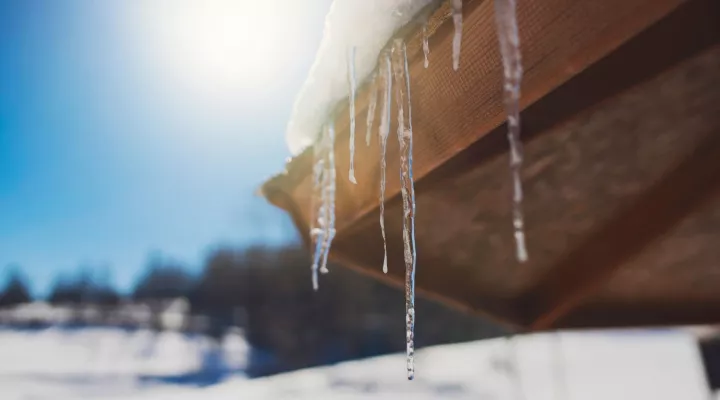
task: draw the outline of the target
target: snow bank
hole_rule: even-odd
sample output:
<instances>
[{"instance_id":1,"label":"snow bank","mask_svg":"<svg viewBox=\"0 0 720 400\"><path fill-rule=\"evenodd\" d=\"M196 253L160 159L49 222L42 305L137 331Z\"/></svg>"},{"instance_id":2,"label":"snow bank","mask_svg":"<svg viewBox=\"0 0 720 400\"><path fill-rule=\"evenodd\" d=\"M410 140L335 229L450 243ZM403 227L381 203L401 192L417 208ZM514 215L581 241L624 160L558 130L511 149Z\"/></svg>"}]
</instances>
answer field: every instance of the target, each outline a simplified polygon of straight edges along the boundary
<instances>
[{"instance_id":1,"label":"snow bank","mask_svg":"<svg viewBox=\"0 0 720 400\"><path fill-rule=\"evenodd\" d=\"M534 400L705 400L708 394L695 341L687 335L664 332L655 334L563 334L560 343L555 335L534 335L518 339L516 343L518 358L519 380L507 374L508 341L502 339L433 347L418 352L416 381L406 381L401 367L404 363L403 354L346 363L331 367L312 369L235 384L227 383L225 397L219 393L218 399L231 398L232 393L242 393L243 399L262 400L291 398L298 400L333 400L337 399L374 400L408 399L421 400L459 399ZM523 396L518 396L516 382L520 382Z\"/></svg>"},{"instance_id":2,"label":"snow bank","mask_svg":"<svg viewBox=\"0 0 720 400\"><path fill-rule=\"evenodd\" d=\"M64 307L53 306L45 302L34 302L32 303L21 304L11 308L0 310L0 321L5 321L18 323L39 322L52 323L59 324L67 322L72 318L73 312L70 308Z\"/></svg>"},{"instance_id":3,"label":"snow bank","mask_svg":"<svg viewBox=\"0 0 720 400\"><path fill-rule=\"evenodd\" d=\"M287 129L286 138L291 154L297 155L314 142L333 109L338 102L348 97L350 90L348 79L348 49L356 46L355 71L359 83L366 79L375 67L379 53L390 38L426 6L437 0L334 0L326 19L323 38L314 63L306 80L296 100Z\"/></svg>"},{"instance_id":4,"label":"snow bank","mask_svg":"<svg viewBox=\"0 0 720 400\"><path fill-rule=\"evenodd\" d=\"M508 374L508 341L501 339L432 347L417 352L418 373L414 382L408 382L403 374L404 353L294 372L267 378L249 380L239 374L217 384L205 387L185 385L139 382L135 377L146 374L180 374L196 369L211 347L203 338L191 339L173 332L154 336L146 331L131 333L113 329L88 329L65 331L51 329L33 333L0 330L0 384L3 400L80 400L84 399L147 400L280 400L391 400L402 399L425 400L518 399L516 382L521 382L525 400L708 400L708 392L695 339L688 333L668 331L577 333L532 335L515 339L519 380ZM224 353L237 352L235 361L239 361L247 348L238 330L225 339Z\"/></svg>"},{"instance_id":5,"label":"snow bank","mask_svg":"<svg viewBox=\"0 0 720 400\"><path fill-rule=\"evenodd\" d=\"M24 331L0 330L0 376L32 375L61 377L66 376L81 376L88 378L108 375L134 377L139 375L178 374L196 370L201 364L204 351L210 346L209 341L204 339L193 340L181 334L173 332L156 333L146 330L131 332L113 328L57 329L52 328L38 331Z\"/></svg>"}]
</instances>

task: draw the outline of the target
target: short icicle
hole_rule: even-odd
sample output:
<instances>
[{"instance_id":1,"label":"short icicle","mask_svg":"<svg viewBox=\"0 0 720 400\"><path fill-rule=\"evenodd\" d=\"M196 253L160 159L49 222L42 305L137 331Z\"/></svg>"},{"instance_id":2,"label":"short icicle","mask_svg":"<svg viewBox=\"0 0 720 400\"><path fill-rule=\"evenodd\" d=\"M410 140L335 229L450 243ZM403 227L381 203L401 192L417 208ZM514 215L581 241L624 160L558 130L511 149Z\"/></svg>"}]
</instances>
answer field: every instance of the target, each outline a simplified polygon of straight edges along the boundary
<instances>
[{"instance_id":1,"label":"short icicle","mask_svg":"<svg viewBox=\"0 0 720 400\"><path fill-rule=\"evenodd\" d=\"M520 116L519 101L523 71L516 14L516 0L495 0L494 4L498 36L504 71L504 100L508 117L507 125L508 129L507 135L510 147L510 164L513 186L513 201L512 208L514 235L516 244L516 257L519 262L525 262L529 259L525 243L524 220L522 207L523 197L523 191L520 173L523 161L522 143L520 139Z\"/></svg>"},{"instance_id":2,"label":"short icicle","mask_svg":"<svg viewBox=\"0 0 720 400\"><path fill-rule=\"evenodd\" d=\"M373 76L371 81L368 107L366 119L366 145L370 147L371 136L374 120L377 105L378 91L379 89L377 83L377 74Z\"/></svg>"},{"instance_id":3,"label":"short icicle","mask_svg":"<svg viewBox=\"0 0 720 400\"><path fill-rule=\"evenodd\" d=\"M321 260L322 248L325 241L324 235L325 231L324 227L326 219L323 214L325 209L323 205L324 204L323 183L324 165L325 159L322 145L323 143L322 138L314 144L313 148L314 152L313 177L313 189L311 201L311 212L313 216L311 220L310 239L313 247L315 248L313 256L313 262L311 266L312 280L313 290L318 291L318 276L319 264Z\"/></svg>"},{"instance_id":4,"label":"short icicle","mask_svg":"<svg viewBox=\"0 0 720 400\"><path fill-rule=\"evenodd\" d=\"M423 42L424 64L424 68L428 69L429 65L429 55L430 51L429 46L429 41L427 25L428 25L427 21L426 21L423 26Z\"/></svg>"},{"instance_id":5,"label":"short icicle","mask_svg":"<svg viewBox=\"0 0 720 400\"><path fill-rule=\"evenodd\" d=\"M324 231L322 235L323 241L321 248L321 258L319 271L324 274L328 273L327 264L331 245L336 233L335 226L335 204L336 182L336 172L334 151L335 137L335 131L334 122L330 122L324 132L325 136L323 140L324 167L322 183L322 214L324 221L323 227Z\"/></svg>"},{"instance_id":6,"label":"short icicle","mask_svg":"<svg viewBox=\"0 0 720 400\"><path fill-rule=\"evenodd\" d=\"M348 55L348 76L350 88L349 103L350 125L350 132L349 149L350 153L349 180L354 184L358 184L355 177L354 164L355 142L355 106L356 88L355 57L356 49L354 46L350 48Z\"/></svg>"},{"instance_id":7,"label":"short icicle","mask_svg":"<svg viewBox=\"0 0 720 400\"><path fill-rule=\"evenodd\" d=\"M414 190L412 156L413 146L412 115L409 70L405 43L400 39L395 39L393 49L393 72L395 79L398 122L397 134L400 151L400 183L403 202L403 233L405 270L406 334L407 376L409 380L414 379L414 336L415 314L415 274L416 266L415 225L415 195Z\"/></svg>"},{"instance_id":8,"label":"short icicle","mask_svg":"<svg viewBox=\"0 0 720 400\"><path fill-rule=\"evenodd\" d=\"M460 58L463 26L463 17L462 6L463 0L452 0L452 15L454 26L454 34L452 44L453 67L456 72L459 68Z\"/></svg>"},{"instance_id":9,"label":"short icicle","mask_svg":"<svg viewBox=\"0 0 720 400\"><path fill-rule=\"evenodd\" d=\"M380 225L382 234L384 251L383 268L383 272L387 274L388 270L387 259L387 244L384 220L386 176L386 163L387 141L390 129L390 118L392 103L392 66L390 53L386 53L384 57L385 70L384 77L385 88L384 95L384 102L381 116L381 120L379 132L381 155L380 197Z\"/></svg>"}]
</instances>

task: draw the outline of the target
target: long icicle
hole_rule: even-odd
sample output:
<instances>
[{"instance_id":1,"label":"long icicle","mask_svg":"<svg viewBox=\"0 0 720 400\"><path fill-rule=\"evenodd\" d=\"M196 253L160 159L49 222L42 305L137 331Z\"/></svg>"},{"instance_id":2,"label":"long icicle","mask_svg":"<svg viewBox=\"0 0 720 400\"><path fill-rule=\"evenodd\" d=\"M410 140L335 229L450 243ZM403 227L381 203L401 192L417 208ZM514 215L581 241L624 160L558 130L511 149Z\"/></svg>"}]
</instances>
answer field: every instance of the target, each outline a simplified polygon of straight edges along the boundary
<instances>
[{"instance_id":1,"label":"long icicle","mask_svg":"<svg viewBox=\"0 0 720 400\"><path fill-rule=\"evenodd\" d=\"M503 61L504 77L504 100L508 117L508 131L507 135L510 147L510 164L513 186L513 223L516 246L516 257L519 262L527 262L528 256L525 242L524 217L522 208L523 196L523 189L520 175L523 161L522 143L520 139L520 115L519 102L523 72L516 13L516 0L495 0L494 5L500 49Z\"/></svg>"},{"instance_id":2,"label":"long icicle","mask_svg":"<svg viewBox=\"0 0 720 400\"><path fill-rule=\"evenodd\" d=\"M383 272L387 274L388 270L387 257L387 244L384 220L386 176L386 162L387 144L390 128L390 118L392 103L392 72L391 57L389 53L386 53L384 58L385 66L384 83L385 81L384 105L381 116L381 121L379 133L381 146L381 166L380 189L380 225L382 234L384 251Z\"/></svg>"},{"instance_id":3,"label":"long icicle","mask_svg":"<svg viewBox=\"0 0 720 400\"><path fill-rule=\"evenodd\" d=\"M452 14L454 25L454 33L452 46L453 67L456 72L459 68L460 58L462 37L463 27L463 17L462 6L463 0L452 0Z\"/></svg>"},{"instance_id":4,"label":"long icicle","mask_svg":"<svg viewBox=\"0 0 720 400\"><path fill-rule=\"evenodd\" d=\"M322 246L320 272L324 274L328 273L327 264L331 245L336 233L335 226L335 204L336 182L336 173L334 152L335 136L334 121L328 123L328 127L325 131L326 134L324 147L325 161L324 163L325 167L323 174L323 215L325 219L323 238L324 242Z\"/></svg>"},{"instance_id":5,"label":"long icicle","mask_svg":"<svg viewBox=\"0 0 720 400\"><path fill-rule=\"evenodd\" d=\"M404 260L406 265L405 276L406 334L407 376L409 380L414 379L414 336L415 314L415 279L416 253L414 233L415 207L415 200L412 161L412 117L409 70L408 65L406 47L402 39L395 39L393 50L393 67L395 79L398 122L397 134L400 151L400 173L401 191L403 202L403 226ZM405 105L407 105L407 119L405 115Z\"/></svg>"},{"instance_id":6,"label":"long icicle","mask_svg":"<svg viewBox=\"0 0 720 400\"><path fill-rule=\"evenodd\" d=\"M404 72L406 81L407 101L408 116L407 123L408 128L405 132L404 138L407 140L407 163L403 163L406 169L405 174L406 180L403 184L408 186L410 211L409 220L410 224L409 239L404 235L405 245L410 244L412 247L412 268L409 274L406 270L406 283L410 288L409 300L406 306L406 316L407 328L411 333L411 341L407 347L412 347L408 352L412 362L412 375L409 375L409 379L414 379L414 336L415 314L415 283L416 261L415 226L416 205L414 188L413 165L413 139L412 116L412 109L410 83L410 73L408 63L406 44L403 41L403 50ZM405 220L403 225L408 226ZM405 203L409 203L406 199Z\"/></svg>"},{"instance_id":7,"label":"long icicle","mask_svg":"<svg viewBox=\"0 0 720 400\"><path fill-rule=\"evenodd\" d=\"M356 86L355 63L355 57L356 49L354 46L350 48L348 55L348 74L350 89L349 102L350 124L350 135L349 148L350 154L349 179L353 184L357 184L354 168L355 142L355 108Z\"/></svg>"},{"instance_id":8,"label":"long icicle","mask_svg":"<svg viewBox=\"0 0 720 400\"><path fill-rule=\"evenodd\" d=\"M367 113L366 120L366 145L370 147L371 136L376 110L378 94L379 87L378 86L378 77L376 73L371 80L370 91L369 97L370 96Z\"/></svg>"}]
</instances>

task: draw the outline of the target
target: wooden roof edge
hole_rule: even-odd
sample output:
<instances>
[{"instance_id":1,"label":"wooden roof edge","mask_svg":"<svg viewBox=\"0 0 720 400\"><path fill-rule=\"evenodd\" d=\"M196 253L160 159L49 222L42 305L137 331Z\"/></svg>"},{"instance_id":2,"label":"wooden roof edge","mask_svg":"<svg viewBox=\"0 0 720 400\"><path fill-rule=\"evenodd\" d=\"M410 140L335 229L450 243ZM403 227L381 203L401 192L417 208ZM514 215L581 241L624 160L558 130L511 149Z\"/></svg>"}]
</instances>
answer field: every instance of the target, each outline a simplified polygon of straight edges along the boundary
<instances>
[{"instance_id":1,"label":"wooden roof edge","mask_svg":"<svg viewBox=\"0 0 720 400\"><path fill-rule=\"evenodd\" d=\"M621 85L621 90L633 87L672 66L707 46L717 46L717 40L719 31L706 22L718 14L720 3L716 3L712 0L690 0L681 2L677 10L673 9L657 23L652 24L648 29L643 29L620 47L614 50L601 60L592 64L588 71L600 69L609 70L602 65L607 66L610 60L610 66L614 68L618 67L618 60L628 65L621 70L624 71L618 79L612 78L613 84ZM540 295L536 297L530 296L519 299L518 307L522 308L527 305L530 310L520 316L521 325L529 326L533 329L540 330L552 329L556 326L571 327L587 327L594 322L599 326L606 327L611 326L620 327L624 324L638 325L638 320L631 320L635 314L628 312L624 315L629 319L617 318L601 318L603 313L609 310L623 312L623 304L611 303L609 307L597 306L589 295L596 292L595 288L582 286L586 283L583 279L573 281L561 282L569 290L564 290L561 295L552 296L553 286L545 282L538 286ZM305 239L307 234L307 221L303 221L302 215L307 199L303 197L294 197L298 194L293 192L295 187L290 185L289 181L296 178L301 182L307 179L307 170L301 175L298 163L306 162L309 167L312 163L312 149L289 161L288 170L272 178L264 184L261 190L264 196L273 204L288 211ZM442 172L440 178L447 177L446 173L452 173L452 168L445 168L451 165L457 167L459 159L463 159L467 163L476 163L483 159L484 152L479 150L487 150L488 141L478 139L470 146L455 153L450 160L421 178L421 185L426 187L425 183L431 184L435 179L429 177L437 177L437 172ZM687 322L702 321L702 318L695 318L694 310L700 308L695 306L681 310L667 310L668 314L657 314L658 306L639 304L649 308L641 321L642 325L657 326L658 316L667 319L667 315L674 315L673 321L678 320L677 316L688 315ZM372 270L362 265L358 265L352 254L342 254L341 248L335 248L331 254L332 259L338 261L351 268L358 270L375 278L396 286L401 286L401 282L393 280L376 270ZM577 83L582 79L576 79L588 74L578 74L557 90L553 91L531 106L523 116L537 114L539 110L532 110L538 107L550 113L549 120L558 121L556 111L553 107L548 108L546 100L550 100L562 92L568 92L569 86L578 89ZM443 297L435 293L429 293L429 297L452 306L460 310L479 315L489 316L494 320L508 324L507 315L500 315L499 319L495 314L487 309L480 310L451 298ZM661 48L670 50L654 51L644 55L644 59L635 66L631 57L627 57L633 50L638 51L643 43L650 44L653 49ZM566 116L588 108L591 105L579 106L571 103L573 89L568 96L563 97L567 103L560 101L555 104L568 104L563 108ZM357 235L354 231L358 224L358 220L367 217L367 214L356 214L356 218L350 221L343 231L338 230L338 239L345 235ZM689 21L694 24L689 26L687 30L678 31L678 23L668 23L679 18L686 23ZM541 131L547 128L549 122L544 120L540 127L536 122L528 131L531 135L532 128ZM717 189L718 182L711 181L712 185L700 185L699 189L706 192L713 188ZM597 102L618 94L607 88ZM699 194L698 197L676 199L680 202L685 201L699 201L707 194ZM595 316L591 318L578 319L577 314L583 314L586 308ZM572 264L572 257L560 259L559 266ZM573 290L578 282L582 292L578 301ZM342 157L346 156L346 151L340 151L348 142L338 144L338 154ZM685 46L681 49L679 45L673 43L674 39L679 39ZM715 316L720 315L718 306L712 310ZM708 148L713 148L717 153L717 141ZM713 161L706 153L701 159ZM674 180L680 180L681 187L684 181L676 176ZM593 75L596 81L606 81L603 79L597 79L597 75ZM611 263L607 263L610 270L615 266ZM503 127L493 130L497 133L503 133L498 131ZM712 33L708 34L708 28L713 29ZM490 139L487 134L481 139ZM578 250L587 253L587 248ZM715 163L711 168L715 168L719 165ZM636 224L638 228L642 228L642 224ZM602 225L598 232L604 230ZM690 179L686 184L692 184ZM697 162L691 158L690 162ZM518 326L511 321L511 325ZM603 269L604 273L610 271ZM559 313L553 311L560 309ZM302 185L308 185L307 181ZM668 5L666 0L663 4ZM652 39L649 43L648 37ZM600 279L605 282L604 277ZM712 42L707 41L712 38ZM706 172L710 170L700 170Z\"/></svg>"},{"instance_id":2,"label":"wooden roof edge","mask_svg":"<svg viewBox=\"0 0 720 400\"><path fill-rule=\"evenodd\" d=\"M312 167L313 157L313 148L309 147L300 154L286 160L284 170L270 177L258 188L257 193L265 198L274 205L278 205L275 199L278 191L291 192L307 175Z\"/></svg>"},{"instance_id":3,"label":"wooden roof edge","mask_svg":"<svg viewBox=\"0 0 720 400\"><path fill-rule=\"evenodd\" d=\"M292 189L303 179L297 177L297 172L302 171L302 164L312 162L307 160L309 154L307 150L299 156L289 159L284 170L268 179L257 189L256 194L262 197L272 205L288 213L300 236L303 246L308 249L311 245L309 232L310 226L302 219L302 214L299 209L300 205L292 197L292 191L287 189L289 185ZM292 164L301 166L300 168L295 168Z\"/></svg>"},{"instance_id":4,"label":"wooden roof edge","mask_svg":"<svg viewBox=\"0 0 720 400\"><path fill-rule=\"evenodd\" d=\"M290 195L300 183L309 176L313 161L313 150L310 146L300 154L287 160L283 171L271 177L261 185L258 192L272 204L287 210L288 205L285 197ZM635 22L632 27L623 26L626 37L613 38L612 44L605 44L602 51L595 49L594 53L599 53L592 57L584 56L579 58L586 62L581 67L576 60L568 60L572 73L567 79L578 74L591 64L589 58L598 59L615 49L631 37L631 32L636 33L670 12L680 4L687 2L682 0L658 0L653 6L651 15L638 17L642 22ZM522 105L525 108L547 94L565 81L548 85L542 90L524 88L524 92L530 91L534 92L533 99L527 99L527 95L522 96L526 99ZM432 18L436 20L435 30L448 20L448 10L447 1L439 4L430 3L435 6ZM467 145L457 149L454 154L458 154L488 133L502 125L502 121L488 125L482 132L477 132L478 138ZM364 113L368 103L363 101L364 97L359 94L368 89L368 82L364 82L360 89L356 106L356 114ZM409 35L415 35L413 40L422 40L421 32L417 31L422 25L417 23L417 18L413 24L408 25L402 33ZM349 118L346 114L347 100L338 104L338 109L335 113L338 117L340 123ZM357 220L379 208L379 203L366 207L353 218ZM465 12L469 13L485 2L485 0L469 0ZM337 129L337 141L348 140L349 136L348 129ZM386 195L386 201L391 199L399 194L399 190L392 190L388 188ZM444 159L436 161L431 171L435 170L449 160ZM428 172L420 174L416 173L416 182L422 180ZM629 25L626 21L623 25Z\"/></svg>"},{"instance_id":5,"label":"wooden roof edge","mask_svg":"<svg viewBox=\"0 0 720 400\"><path fill-rule=\"evenodd\" d=\"M284 170L265 181L257 191L272 204L289 212L300 232L305 243L309 243L306 230L302 228L305 224L302 220L298 206L292 197L294 189L308 177L312 167L313 159L313 149L310 147L305 149L302 153L287 160ZM449 19L449 9L448 2L444 2L432 3L428 8L434 6L430 19L432 23L432 35ZM410 24L403 29L402 34L412 37L411 42L422 41L422 25L417 21L424 21L425 16L417 18ZM364 112L367 107L367 101L364 101L365 97L360 94L368 90L368 82L364 82L360 88L356 108L358 114ZM662 11L654 13L655 15L643 18L651 20L657 19L665 12L672 9L679 0L660 0L662 4ZM347 100L338 104L336 112L340 123L349 118L347 114ZM465 16L474 11L486 0L469 0L465 9ZM374 204L361 211L354 219L358 220L377 209L380 204ZM347 129L338 129L338 139L347 140L349 136ZM386 202L400 194L398 190L393 191L387 190L386 195ZM487 133L503 125L491 124L492 129L477 134L481 137ZM442 36L433 38L437 40L451 40L446 31ZM421 180L428 174L416 174L416 182ZM416 53L422 50L422 43L415 45ZM555 86L549 86L543 93L547 94ZM437 164L440 166L448 160L438 160ZM466 147L457 149L456 154L461 153ZM577 63L572 67L578 69ZM392 38L388 41L388 45L392 42ZM578 74L582 71L578 70L574 72ZM433 172L438 168L432 167Z\"/></svg>"}]
</instances>

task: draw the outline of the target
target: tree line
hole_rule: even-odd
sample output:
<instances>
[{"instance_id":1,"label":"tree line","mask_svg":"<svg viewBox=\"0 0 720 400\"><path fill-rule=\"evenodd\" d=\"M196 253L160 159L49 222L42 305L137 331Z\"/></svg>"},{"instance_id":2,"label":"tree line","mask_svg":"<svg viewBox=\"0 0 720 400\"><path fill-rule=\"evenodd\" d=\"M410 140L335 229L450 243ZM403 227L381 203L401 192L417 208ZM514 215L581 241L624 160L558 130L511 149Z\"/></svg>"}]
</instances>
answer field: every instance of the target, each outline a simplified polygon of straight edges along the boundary
<instances>
[{"instance_id":1,"label":"tree line","mask_svg":"<svg viewBox=\"0 0 720 400\"><path fill-rule=\"evenodd\" d=\"M404 305L403 292L342 267L331 266L331 273L323 280L319 291L313 291L310 282L309 254L299 246L290 245L276 248L257 246L243 248L221 247L210 252L200 272L194 275L177 262L153 256L144 273L128 296L121 296L108 281L106 274L84 269L74 275L58 277L46 300L52 304L78 307L89 303L108 310L127 302L150 304L181 298L186 298L192 316L202 317L204 322L201 333L219 338L232 326L241 327L252 350L249 374L261 375L395 352L404 351ZM419 298L417 308L416 343L418 347L498 336L504 333L499 327L486 321L457 312L442 305ZM18 269L10 272L8 283L0 295L0 308L30 300L29 291Z\"/></svg>"}]
</instances>

